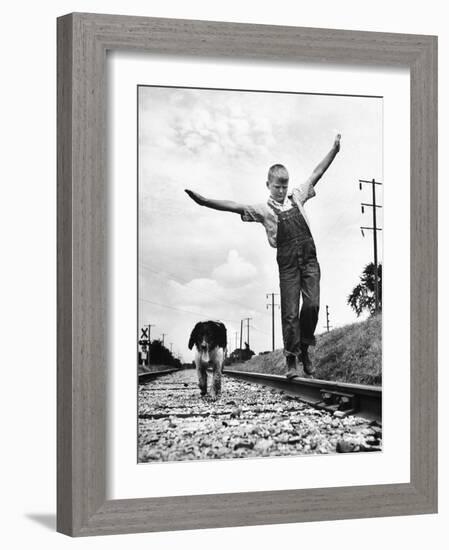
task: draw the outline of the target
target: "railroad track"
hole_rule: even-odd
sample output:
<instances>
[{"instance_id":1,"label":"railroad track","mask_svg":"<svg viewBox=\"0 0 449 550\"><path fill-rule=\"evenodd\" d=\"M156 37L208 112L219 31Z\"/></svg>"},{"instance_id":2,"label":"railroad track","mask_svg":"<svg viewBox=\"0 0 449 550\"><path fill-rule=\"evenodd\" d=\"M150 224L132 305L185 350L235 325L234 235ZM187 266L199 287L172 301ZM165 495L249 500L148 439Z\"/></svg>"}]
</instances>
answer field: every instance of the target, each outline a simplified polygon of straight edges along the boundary
<instances>
[{"instance_id":1,"label":"railroad track","mask_svg":"<svg viewBox=\"0 0 449 550\"><path fill-rule=\"evenodd\" d=\"M332 412L336 416L344 417L350 415L356 415L369 420L381 421L382 415L382 387L357 384L334 382L309 378L301 378L287 379L283 376L278 375L225 369L222 374L235 378L284 390L287 394L294 395L302 401L314 407Z\"/></svg>"},{"instance_id":2,"label":"railroad track","mask_svg":"<svg viewBox=\"0 0 449 550\"><path fill-rule=\"evenodd\" d=\"M156 371L147 372L141 373L138 374L138 381L139 385L143 384L160 376L170 374L179 371L179 369L175 368L166 368L168 369L163 369Z\"/></svg>"},{"instance_id":3,"label":"railroad track","mask_svg":"<svg viewBox=\"0 0 449 550\"><path fill-rule=\"evenodd\" d=\"M326 398L321 392L305 396L305 390L298 394L301 380L288 381L281 376L259 375L237 371L227 371L221 398L215 401L200 396L195 369L181 370L168 374L166 369L151 373L151 377L138 387L138 462L264 457L380 451L382 447L382 426L376 415L365 414L365 418L351 413L352 408L332 406L324 402L322 408L313 395ZM353 386L331 383L333 391L341 397L351 397L348 386L353 390ZM317 384L317 380L305 380L309 389ZM326 392L330 392L329 384L324 383ZM323 390L323 382L318 383Z\"/></svg>"}]
</instances>

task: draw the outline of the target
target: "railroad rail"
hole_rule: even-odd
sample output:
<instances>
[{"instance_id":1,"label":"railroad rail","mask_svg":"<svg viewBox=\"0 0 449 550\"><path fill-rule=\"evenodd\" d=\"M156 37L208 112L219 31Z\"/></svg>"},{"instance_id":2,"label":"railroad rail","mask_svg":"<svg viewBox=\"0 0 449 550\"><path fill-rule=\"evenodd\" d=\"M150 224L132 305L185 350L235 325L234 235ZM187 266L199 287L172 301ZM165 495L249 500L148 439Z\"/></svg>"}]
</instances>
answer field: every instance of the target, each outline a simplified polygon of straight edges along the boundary
<instances>
[{"instance_id":1,"label":"railroad rail","mask_svg":"<svg viewBox=\"0 0 449 550\"><path fill-rule=\"evenodd\" d=\"M236 372L236 376L225 376L221 398L216 400L202 397L199 392L197 375L194 369L183 369L164 376L168 368L154 373L152 379L138 386L138 462L223 459L382 451L382 425L378 420L350 414L351 394L346 385L336 384L340 398L345 397L346 406L325 410L315 403L312 407L309 402L318 400L296 392L299 380L291 382L280 376L276 377L263 375L264 383L255 383L254 373ZM326 402L327 397L319 391L319 398ZM316 380L307 380L309 387L315 385ZM325 391L330 392L329 384L324 383Z\"/></svg>"},{"instance_id":2,"label":"railroad rail","mask_svg":"<svg viewBox=\"0 0 449 550\"><path fill-rule=\"evenodd\" d=\"M138 381L139 385L148 382L148 381L158 377L164 375L179 371L181 369L175 368L170 368L166 369L163 369L155 371L140 373L138 375Z\"/></svg>"},{"instance_id":3,"label":"railroad rail","mask_svg":"<svg viewBox=\"0 0 449 550\"><path fill-rule=\"evenodd\" d=\"M355 415L370 420L382 421L382 391L381 387L368 385L354 384L308 378L295 377L294 379L288 379L279 375L225 369L222 374L235 378L283 390L288 394L294 395L303 402L316 408L326 410L333 413L337 416L344 417L350 415Z\"/></svg>"}]
</instances>

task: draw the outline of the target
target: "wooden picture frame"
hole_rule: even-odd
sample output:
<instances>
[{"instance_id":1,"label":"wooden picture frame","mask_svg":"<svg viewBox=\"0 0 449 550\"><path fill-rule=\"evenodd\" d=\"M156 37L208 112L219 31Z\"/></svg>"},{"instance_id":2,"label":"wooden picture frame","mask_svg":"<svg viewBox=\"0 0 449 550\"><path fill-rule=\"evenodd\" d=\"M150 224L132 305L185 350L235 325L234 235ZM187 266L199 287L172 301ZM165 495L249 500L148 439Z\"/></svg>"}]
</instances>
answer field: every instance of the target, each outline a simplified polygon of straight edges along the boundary
<instances>
[{"instance_id":1,"label":"wooden picture frame","mask_svg":"<svg viewBox=\"0 0 449 550\"><path fill-rule=\"evenodd\" d=\"M192 529L430 513L437 512L437 37L429 36L334 30L74 13L58 18L58 428L57 531L73 536ZM229 58L374 64L409 67L411 80L411 213L411 308L410 483L118 500L106 500L106 378L108 359L106 351L107 292L105 284L107 259L107 226L105 64L107 50L131 50L142 52Z\"/></svg>"}]
</instances>

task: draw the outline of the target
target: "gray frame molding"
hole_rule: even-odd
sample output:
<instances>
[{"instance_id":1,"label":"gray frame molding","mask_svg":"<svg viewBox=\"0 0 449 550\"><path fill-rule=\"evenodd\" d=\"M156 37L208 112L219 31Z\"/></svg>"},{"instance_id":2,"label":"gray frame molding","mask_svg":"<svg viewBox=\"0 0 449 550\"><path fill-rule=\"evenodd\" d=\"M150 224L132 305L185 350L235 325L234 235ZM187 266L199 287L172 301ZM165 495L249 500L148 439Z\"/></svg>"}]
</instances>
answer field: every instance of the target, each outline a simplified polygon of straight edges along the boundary
<instances>
[{"instance_id":1,"label":"gray frame molding","mask_svg":"<svg viewBox=\"0 0 449 550\"><path fill-rule=\"evenodd\" d=\"M429 513L437 512L437 37L429 36L287 27L75 13L58 18L58 406L58 436L57 531L74 536L206 528ZM107 198L105 130L105 59L107 50L120 49L181 55L372 64L410 67L411 76L411 483L383 485L119 500L107 501L105 464L107 355L106 347L107 299L106 292Z\"/></svg>"}]
</instances>

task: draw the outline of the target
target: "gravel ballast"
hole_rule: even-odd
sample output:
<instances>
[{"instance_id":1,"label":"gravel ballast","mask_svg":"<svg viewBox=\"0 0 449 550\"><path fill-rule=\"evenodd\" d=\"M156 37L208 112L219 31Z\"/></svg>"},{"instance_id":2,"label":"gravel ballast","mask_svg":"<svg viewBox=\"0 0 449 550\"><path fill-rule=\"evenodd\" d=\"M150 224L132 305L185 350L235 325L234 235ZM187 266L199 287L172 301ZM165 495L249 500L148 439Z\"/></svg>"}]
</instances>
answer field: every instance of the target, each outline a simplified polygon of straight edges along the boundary
<instances>
[{"instance_id":1,"label":"gravel ballast","mask_svg":"<svg viewBox=\"0 0 449 550\"><path fill-rule=\"evenodd\" d=\"M279 390L224 377L222 397L216 401L200 397L195 370L184 370L164 376L139 386L138 403L139 420L138 443L138 462L200 460L322 454L345 452L381 451L382 425L353 416L339 418L326 411L318 410Z\"/></svg>"}]
</instances>

